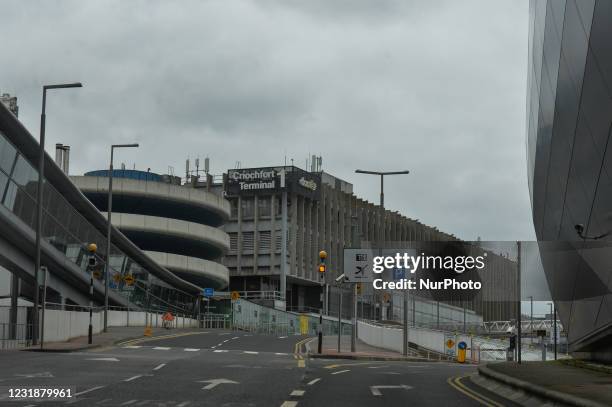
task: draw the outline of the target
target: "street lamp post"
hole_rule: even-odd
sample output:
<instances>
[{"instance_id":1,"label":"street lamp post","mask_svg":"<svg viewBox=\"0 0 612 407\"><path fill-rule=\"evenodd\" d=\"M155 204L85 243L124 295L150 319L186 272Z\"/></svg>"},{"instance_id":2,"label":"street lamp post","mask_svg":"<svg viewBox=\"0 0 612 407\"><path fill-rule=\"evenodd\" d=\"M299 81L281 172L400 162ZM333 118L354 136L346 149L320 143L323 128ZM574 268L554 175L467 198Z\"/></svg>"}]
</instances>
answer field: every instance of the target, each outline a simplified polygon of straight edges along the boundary
<instances>
[{"instance_id":1,"label":"street lamp post","mask_svg":"<svg viewBox=\"0 0 612 407\"><path fill-rule=\"evenodd\" d=\"M52 89L83 87L81 83L68 83L66 84L43 85L43 92L40 130L38 171L37 194L37 218L35 234L36 234L35 253L35 263L34 278L35 282L34 299L34 311L32 320L33 324L32 335L32 342L34 346L38 343L38 319L39 297L39 275L41 264L41 243L43 204L42 206L43 196L44 164L45 160L45 135L46 113L46 91Z\"/></svg>"},{"instance_id":2,"label":"street lamp post","mask_svg":"<svg viewBox=\"0 0 612 407\"><path fill-rule=\"evenodd\" d=\"M554 360L557 360L557 336L556 313L556 309L553 302L549 303L551 314L551 318L553 330L554 355Z\"/></svg>"},{"instance_id":3,"label":"street lamp post","mask_svg":"<svg viewBox=\"0 0 612 407\"><path fill-rule=\"evenodd\" d=\"M125 144L111 145L111 150L109 170L108 202L107 213L107 234L106 257L105 273L104 278L105 282L104 297L104 332L107 332L108 328L108 292L109 288L110 266L111 244L112 224L111 220L112 214L112 191L113 169L114 148L130 148L140 146L136 143L132 144Z\"/></svg>"},{"instance_id":4,"label":"street lamp post","mask_svg":"<svg viewBox=\"0 0 612 407\"><path fill-rule=\"evenodd\" d=\"M378 234L377 233L378 240L377 244L379 247L379 256L382 252L382 243L384 240L385 221L384 223L384 175L398 175L409 174L409 170L388 172L373 171L369 171L357 169L355 173L375 175L380 176L380 217L382 225ZM404 324L403 333L403 354L405 357L408 353L408 318L407 314L408 308L408 294L405 289L403 300L404 315L403 320ZM379 316L382 320L382 304L381 304Z\"/></svg>"}]
</instances>

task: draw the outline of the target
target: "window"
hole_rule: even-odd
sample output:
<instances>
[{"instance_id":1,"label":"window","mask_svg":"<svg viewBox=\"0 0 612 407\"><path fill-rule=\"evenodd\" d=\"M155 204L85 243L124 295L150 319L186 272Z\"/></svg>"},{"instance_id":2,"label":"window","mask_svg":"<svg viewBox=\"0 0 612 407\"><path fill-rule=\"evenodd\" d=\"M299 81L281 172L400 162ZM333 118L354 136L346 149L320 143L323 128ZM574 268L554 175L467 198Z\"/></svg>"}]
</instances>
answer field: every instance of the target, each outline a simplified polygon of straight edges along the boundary
<instances>
[{"instance_id":1,"label":"window","mask_svg":"<svg viewBox=\"0 0 612 407\"><path fill-rule=\"evenodd\" d=\"M16 153L16 149L3 137L0 137L0 168L8 174L10 174L14 161Z\"/></svg>"},{"instance_id":2,"label":"window","mask_svg":"<svg viewBox=\"0 0 612 407\"><path fill-rule=\"evenodd\" d=\"M252 218L254 215L254 198L242 198L241 201L241 207L242 213L241 215L243 219L246 218Z\"/></svg>"},{"instance_id":3,"label":"window","mask_svg":"<svg viewBox=\"0 0 612 407\"><path fill-rule=\"evenodd\" d=\"M269 197L259 197L258 200L258 213L259 217L269 217L271 214L271 198Z\"/></svg>"}]
</instances>

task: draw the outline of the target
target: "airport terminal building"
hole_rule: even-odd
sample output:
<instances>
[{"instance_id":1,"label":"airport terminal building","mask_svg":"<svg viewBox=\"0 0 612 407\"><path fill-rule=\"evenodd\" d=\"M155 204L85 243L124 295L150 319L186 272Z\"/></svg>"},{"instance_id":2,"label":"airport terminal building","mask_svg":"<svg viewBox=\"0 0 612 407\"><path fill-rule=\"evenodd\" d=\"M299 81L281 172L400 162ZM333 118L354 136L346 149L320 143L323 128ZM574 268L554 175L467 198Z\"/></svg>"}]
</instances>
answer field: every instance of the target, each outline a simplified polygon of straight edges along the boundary
<instances>
[{"instance_id":1,"label":"airport terminal building","mask_svg":"<svg viewBox=\"0 0 612 407\"><path fill-rule=\"evenodd\" d=\"M286 275L286 309L297 311L318 311L320 304L319 250L326 250L328 254L325 281L330 287L326 297L329 310L338 310L337 288L334 279L344 272L344 248L381 244L390 247L405 242L459 241L456 237L390 210L381 211L380 206L355 196L352 184L316 168L307 171L294 166L274 166L259 168L231 169L223 176L223 182L207 187L228 199L231 207L230 219L223 229L229 234L230 247L223 260L230 273L230 288L253 298L267 298L270 304L281 299L281 276ZM491 255L492 272L482 278L497 281L484 284L487 290L496 290L481 297L490 300L466 301L446 299L444 303L468 309L488 320L509 320L516 317L513 303L516 299L516 263L507 258ZM387 302L379 295L374 296L370 285L365 285L359 297L358 313L365 318L401 319L400 299L390 295ZM351 316L349 289L345 288L346 296L343 302L343 316ZM434 309L426 319L435 319L435 302L426 306ZM196 187L204 184L192 183Z\"/></svg>"}]
</instances>

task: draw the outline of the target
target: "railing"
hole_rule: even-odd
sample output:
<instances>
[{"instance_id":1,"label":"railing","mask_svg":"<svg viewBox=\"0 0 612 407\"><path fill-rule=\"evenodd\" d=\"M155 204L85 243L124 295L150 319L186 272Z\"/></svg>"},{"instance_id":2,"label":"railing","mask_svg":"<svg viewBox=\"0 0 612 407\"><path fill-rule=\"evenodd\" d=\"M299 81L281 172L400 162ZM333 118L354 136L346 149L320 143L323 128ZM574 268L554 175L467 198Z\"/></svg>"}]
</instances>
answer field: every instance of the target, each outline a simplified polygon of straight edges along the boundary
<instances>
[{"instance_id":1,"label":"railing","mask_svg":"<svg viewBox=\"0 0 612 407\"><path fill-rule=\"evenodd\" d=\"M0 323L0 350L6 350L23 348L31 346L32 330L32 324L22 324Z\"/></svg>"}]
</instances>

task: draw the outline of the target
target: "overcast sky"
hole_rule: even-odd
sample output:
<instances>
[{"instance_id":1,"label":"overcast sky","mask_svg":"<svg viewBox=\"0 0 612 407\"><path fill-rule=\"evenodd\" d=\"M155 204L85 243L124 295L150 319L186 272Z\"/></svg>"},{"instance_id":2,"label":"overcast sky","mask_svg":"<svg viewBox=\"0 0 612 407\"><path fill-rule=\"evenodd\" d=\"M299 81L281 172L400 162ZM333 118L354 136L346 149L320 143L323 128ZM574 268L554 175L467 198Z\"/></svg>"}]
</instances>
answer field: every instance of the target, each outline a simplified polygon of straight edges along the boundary
<instances>
[{"instance_id":1,"label":"overcast sky","mask_svg":"<svg viewBox=\"0 0 612 407\"><path fill-rule=\"evenodd\" d=\"M412 174L386 180L385 206L465 239L502 240L533 239L525 159L525 124L528 2L524 0L438 1L303 0L231 1L78 1L10 1L2 4L0 90L19 96L20 118L38 138L42 84L83 81L84 89L52 91L47 100L47 151L53 156L55 142L72 145L71 174L106 167L111 143L140 142L140 149L118 151L115 163L166 174L170 165L178 176L184 174L185 158L210 157L212 172L220 173L240 162L243 168L283 164L285 157L303 168L310 152L322 155L324 170L353 184L356 195L378 203L378 178L353 173L356 168L379 170L410 170Z\"/></svg>"}]
</instances>

